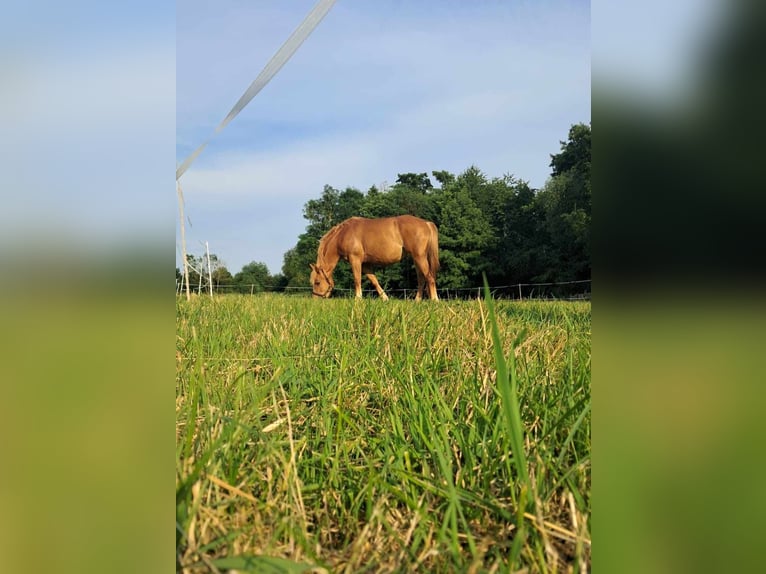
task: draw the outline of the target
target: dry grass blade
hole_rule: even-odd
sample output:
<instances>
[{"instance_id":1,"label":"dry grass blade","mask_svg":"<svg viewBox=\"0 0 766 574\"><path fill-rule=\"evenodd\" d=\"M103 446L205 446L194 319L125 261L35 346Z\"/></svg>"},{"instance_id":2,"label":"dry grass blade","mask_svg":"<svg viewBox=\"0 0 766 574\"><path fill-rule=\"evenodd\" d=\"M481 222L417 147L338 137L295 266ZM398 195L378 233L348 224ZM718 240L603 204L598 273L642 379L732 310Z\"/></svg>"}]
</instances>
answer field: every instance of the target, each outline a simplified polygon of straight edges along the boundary
<instances>
[{"instance_id":1,"label":"dry grass blade","mask_svg":"<svg viewBox=\"0 0 766 574\"><path fill-rule=\"evenodd\" d=\"M256 498L249 494L236 487L231 485L216 477L212 475L207 475L206 478L215 484L231 492L249 500L255 503L259 502Z\"/></svg>"}]
</instances>

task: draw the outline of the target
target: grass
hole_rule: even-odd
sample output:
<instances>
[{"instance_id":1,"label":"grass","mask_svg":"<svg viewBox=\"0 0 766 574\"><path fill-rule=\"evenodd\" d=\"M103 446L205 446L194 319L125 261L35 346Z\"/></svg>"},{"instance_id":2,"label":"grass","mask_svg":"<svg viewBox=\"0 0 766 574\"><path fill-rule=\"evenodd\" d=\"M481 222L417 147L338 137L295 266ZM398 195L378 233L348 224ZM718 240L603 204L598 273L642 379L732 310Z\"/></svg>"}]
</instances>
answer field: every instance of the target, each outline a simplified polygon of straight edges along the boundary
<instances>
[{"instance_id":1,"label":"grass","mask_svg":"<svg viewBox=\"0 0 766 574\"><path fill-rule=\"evenodd\" d=\"M518 572L580 572L590 568L590 303L482 301L425 302L333 299L320 302L299 296L228 296L177 301L177 525L176 538L178 569L187 573L204 571L301 572L311 568L337 572Z\"/></svg>"}]
</instances>

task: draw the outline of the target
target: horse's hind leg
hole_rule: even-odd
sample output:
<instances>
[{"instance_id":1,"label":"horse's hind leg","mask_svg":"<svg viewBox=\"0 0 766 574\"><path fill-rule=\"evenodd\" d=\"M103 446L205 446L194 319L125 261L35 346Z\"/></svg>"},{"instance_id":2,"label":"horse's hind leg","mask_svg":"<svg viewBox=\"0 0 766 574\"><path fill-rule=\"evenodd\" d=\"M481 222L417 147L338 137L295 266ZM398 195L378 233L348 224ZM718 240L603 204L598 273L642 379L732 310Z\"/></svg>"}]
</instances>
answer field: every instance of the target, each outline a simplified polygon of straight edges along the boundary
<instances>
[{"instance_id":1,"label":"horse's hind leg","mask_svg":"<svg viewBox=\"0 0 766 574\"><path fill-rule=\"evenodd\" d=\"M428 289L430 298L433 300L438 300L439 298L436 289L435 281L432 276L429 276L428 281L427 279L428 285Z\"/></svg>"},{"instance_id":2,"label":"horse's hind leg","mask_svg":"<svg viewBox=\"0 0 766 574\"><path fill-rule=\"evenodd\" d=\"M367 273L366 276L376 290L379 296L383 300L388 300L388 297L382 288L377 280L376 276L372 273Z\"/></svg>"},{"instance_id":3,"label":"horse's hind leg","mask_svg":"<svg viewBox=\"0 0 766 574\"><path fill-rule=\"evenodd\" d=\"M422 298L423 290L425 283L425 278L423 274L418 265L416 265L417 281L418 286L417 293L415 299L416 301L420 301Z\"/></svg>"},{"instance_id":4,"label":"horse's hind leg","mask_svg":"<svg viewBox=\"0 0 766 574\"><path fill-rule=\"evenodd\" d=\"M418 295L416 296L416 300L420 300L422 296L423 284L426 283L429 297L433 300L438 300L438 296L436 291L435 282L433 275L430 271L428 261L425 255L418 256L413 256L413 257L418 275Z\"/></svg>"}]
</instances>

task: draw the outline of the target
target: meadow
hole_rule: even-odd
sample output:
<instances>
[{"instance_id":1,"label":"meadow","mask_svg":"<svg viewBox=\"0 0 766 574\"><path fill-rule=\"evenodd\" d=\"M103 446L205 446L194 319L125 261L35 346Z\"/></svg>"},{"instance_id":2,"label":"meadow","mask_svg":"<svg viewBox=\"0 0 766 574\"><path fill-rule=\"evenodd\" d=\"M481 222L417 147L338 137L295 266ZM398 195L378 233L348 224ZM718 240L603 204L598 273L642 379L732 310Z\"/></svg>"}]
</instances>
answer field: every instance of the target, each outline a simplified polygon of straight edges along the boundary
<instances>
[{"instance_id":1,"label":"meadow","mask_svg":"<svg viewBox=\"0 0 766 574\"><path fill-rule=\"evenodd\" d=\"M176 569L183 572L582 572L590 570L591 462L591 309L590 302L481 300L428 302L337 299L318 301L303 296L259 295L177 298L176 457Z\"/></svg>"}]
</instances>

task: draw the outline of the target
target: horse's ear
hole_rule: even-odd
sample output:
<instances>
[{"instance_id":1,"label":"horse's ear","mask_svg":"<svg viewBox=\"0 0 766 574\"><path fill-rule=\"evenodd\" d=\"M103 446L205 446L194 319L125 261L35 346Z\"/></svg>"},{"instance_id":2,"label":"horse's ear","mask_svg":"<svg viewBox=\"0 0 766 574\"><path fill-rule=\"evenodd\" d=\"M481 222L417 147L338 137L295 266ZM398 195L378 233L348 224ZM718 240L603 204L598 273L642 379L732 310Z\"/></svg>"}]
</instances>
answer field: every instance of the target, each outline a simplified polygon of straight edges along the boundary
<instances>
[{"instance_id":1,"label":"horse's ear","mask_svg":"<svg viewBox=\"0 0 766 574\"><path fill-rule=\"evenodd\" d=\"M312 271L316 271L316 267L314 263L309 263L309 265L312 270Z\"/></svg>"}]
</instances>

